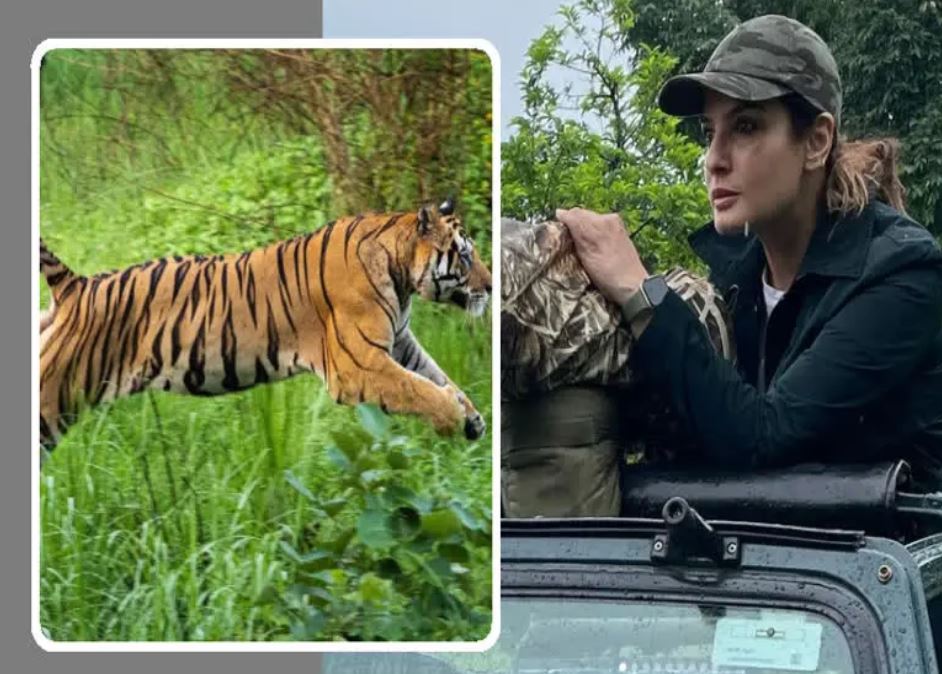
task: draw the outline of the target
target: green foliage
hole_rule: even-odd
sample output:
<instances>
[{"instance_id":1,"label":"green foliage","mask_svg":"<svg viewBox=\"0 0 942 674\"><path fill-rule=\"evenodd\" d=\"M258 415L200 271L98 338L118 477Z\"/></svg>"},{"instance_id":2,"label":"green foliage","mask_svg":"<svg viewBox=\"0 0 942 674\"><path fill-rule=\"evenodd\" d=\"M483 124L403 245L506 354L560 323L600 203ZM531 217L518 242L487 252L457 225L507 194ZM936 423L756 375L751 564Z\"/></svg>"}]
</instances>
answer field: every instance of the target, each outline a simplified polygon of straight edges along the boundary
<instances>
[{"instance_id":1,"label":"green foliage","mask_svg":"<svg viewBox=\"0 0 942 674\"><path fill-rule=\"evenodd\" d=\"M211 169L199 169L162 182L143 181L135 174L135 183L117 184L106 199L94 195L79 206L72 198L48 202L42 206L42 234L48 245L76 271L87 273L101 271L101 260L114 269L149 258L174 254L233 252L257 247L312 230L337 215L330 200L330 182L322 166L320 148L314 138L300 138L276 142L264 150L241 152L227 164ZM77 237L68 222L80 218L95 238L95 246L89 246L86 237Z\"/></svg>"},{"instance_id":2,"label":"green foliage","mask_svg":"<svg viewBox=\"0 0 942 674\"><path fill-rule=\"evenodd\" d=\"M357 640L435 640L457 634L479 633L489 625L489 614L482 609L490 595L489 577L481 570L490 536L490 510L468 496L429 486L416 478L409 465L424 451L407 438L390 432L387 419L374 407L360 406L362 428L351 427L332 434L331 459L340 472L341 500L317 496L289 471L285 479L307 501L307 523L298 536L280 542L287 559L288 593L264 592L264 597L290 618L292 637L304 640L346 639Z\"/></svg>"},{"instance_id":3,"label":"green foliage","mask_svg":"<svg viewBox=\"0 0 942 674\"><path fill-rule=\"evenodd\" d=\"M937 235L942 235L942 153L938 152L942 138L942 41L938 40L942 24L942 5L935 0L871 0L867 2L840 0L825 3L810 0L683 0L673 3L638 2L634 4L637 20L624 37L631 44L649 43L678 56L678 71L701 70L720 39L739 22L764 14L783 14L801 21L817 31L832 49L840 70L844 93L842 121L844 133L851 139L891 135L900 139L902 146L902 179L908 190L908 211Z\"/></svg>"},{"instance_id":4,"label":"green foliage","mask_svg":"<svg viewBox=\"0 0 942 674\"><path fill-rule=\"evenodd\" d=\"M420 420L335 405L317 378L303 376L215 398L194 398L158 392L128 397L83 413L43 468L40 489L40 621L49 638L60 640L248 640L389 638L400 628L416 639L482 639L490 623L491 553L490 537L491 433L478 442L439 437ZM347 212L337 197L337 184L319 131L302 127L274 103L258 109L254 92L241 91L232 81L233 58L262 63L251 55L215 52L57 50L48 54L42 70L40 232L53 251L79 273L91 274L167 254L240 251L309 231ZM491 425L490 319L471 320L454 308L415 301L412 329L427 351L471 398ZM403 564L402 579L392 577L388 561L405 539L429 536L421 530L423 509L390 500L397 490L411 490L430 511L464 509L487 531L467 530L414 555L439 575L429 575L419 563ZM449 170L462 178L458 208L483 210L490 194L490 151L480 150ZM402 609L403 596L435 595L449 571L456 579L440 597L448 611L427 611L425 622L397 626L382 616ZM319 586L304 575L319 566L332 577L319 585L332 599L313 603L291 585ZM464 548L466 573L440 567L439 557L458 554L448 545ZM372 153L351 135L345 149L354 162ZM479 237L488 238L489 213L477 221ZM490 90L475 79L469 86Z\"/></svg>"},{"instance_id":5,"label":"green foliage","mask_svg":"<svg viewBox=\"0 0 942 674\"><path fill-rule=\"evenodd\" d=\"M650 267L659 268L679 264L696 267L684 236L710 217L700 169L701 147L677 131L677 121L656 109L656 93L676 60L656 48L625 46L623 38L635 19L627 0L583 0L560 9L561 26L550 26L531 45L522 77L525 114L513 120L517 132L502 147L502 213L522 219L551 218L556 207L580 206L604 212L619 211Z\"/></svg>"},{"instance_id":6,"label":"green foliage","mask_svg":"<svg viewBox=\"0 0 942 674\"><path fill-rule=\"evenodd\" d=\"M491 176L491 63L484 52L428 49L424 50L311 50L299 52L263 51L234 54L227 64L228 81L256 107L302 133L314 133L323 141L324 161L334 182L333 198L338 207L348 211L414 209L421 200L439 202L447 195L457 195L468 230L482 247L489 247Z\"/></svg>"}]
</instances>

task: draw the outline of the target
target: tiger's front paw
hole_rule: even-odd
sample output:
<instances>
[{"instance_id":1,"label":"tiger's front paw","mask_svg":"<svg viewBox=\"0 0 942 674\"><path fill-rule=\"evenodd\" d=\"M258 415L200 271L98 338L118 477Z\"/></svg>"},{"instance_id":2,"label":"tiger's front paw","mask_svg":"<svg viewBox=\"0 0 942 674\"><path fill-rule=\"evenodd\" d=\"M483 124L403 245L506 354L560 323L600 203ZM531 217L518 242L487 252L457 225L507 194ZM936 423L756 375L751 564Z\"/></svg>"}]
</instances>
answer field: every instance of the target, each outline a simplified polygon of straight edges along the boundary
<instances>
[{"instance_id":1,"label":"tiger's front paw","mask_svg":"<svg viewBox=\"0 0 942 674\"><path fill-rule=\"evenodd\" d=\"M476 440L483 436L486 429L486 423L481 415L475 408L468 398L461 390L453 386L451 388L452 392L462 409L464 418L464 433L466 438L470 440Z\"/></svg>"},{"instance_id":2,"label":"tiger's front paw","mask_svg":"<svg viewBox=\"0 0 942 674\"><path fill-rule=\"evenodd\" d=\"M438 400L436 405L429 409L429 419L436 432L441 436L453 436L461 426L466 416L462 405L454 387L447 385L441 388L445 395Z\"/></svg>"},{"instance_id":3,"label":"tiger's front paw","mask_svg":"<svg viewBox=\"0 0 942 674\"><path fill-rule=\"evenodd\" d=\"M475 411L472 416L466 417L464 427L465 437L470 440L475 440L481 438L484 434L486 430L486 423L480 413Z\"/></svg>"}]
</instances>

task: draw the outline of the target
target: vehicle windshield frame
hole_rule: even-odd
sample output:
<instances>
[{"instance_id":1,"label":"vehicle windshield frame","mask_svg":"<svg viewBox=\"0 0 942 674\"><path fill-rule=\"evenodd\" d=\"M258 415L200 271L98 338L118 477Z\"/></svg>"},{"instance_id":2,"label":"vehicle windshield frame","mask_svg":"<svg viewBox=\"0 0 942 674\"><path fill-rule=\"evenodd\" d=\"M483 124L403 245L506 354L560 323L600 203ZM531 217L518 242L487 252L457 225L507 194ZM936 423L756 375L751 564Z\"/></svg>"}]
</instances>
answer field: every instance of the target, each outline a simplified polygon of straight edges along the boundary
<instances>
[{"instance_id":1,"label":"vehicle windshield frame","mask_svg":"<svg viewBox=\"0 0 942 674\"><path fill-rule=\"evenodd\" d=\"M659 567L648 568L608 563L573 564L521 563L508 562L502 566L502 600L550 599L628 603L652 602L691 606L714 604L746 609L760 608L799 611L821 616L836 625L846 640L851 654L855 674L881 674L891 671L886 656L886 644L881 623L867 601L850 587L824 577L799 578L793 573L756 570L746 570L733 574L715 570ZM690 583L696 579L695 595Z\"/></svg>"},{"instance_id":2,"label":"vehicle windshield frame","mask_svg":"<svg viewBox=\"0 0 942 674\"><path fill-rule=\"evenodd\" d=\"M738 541L738 557L733 566L684 555L668 564L658 559L656 540L664 540L664 521L623 518L569 519L502 519L501 542L502 596L509 598L539 588L560 587L572 596L609 587L623 597L655 594L684 601L684 596L710 594L715 598L739 604L757 602L765 606L772 597L781 605L820 612L835 608L843 617L838 622L858 657L854 664L858 670L901 673L937 671L928 613L918 568L905 547L894 541L857 532L738 522L708 521L717 535ZM553 580L553 575L566 570L577 571L584 568L582 581L573 577Z\"/></svg>"}]
</instances>

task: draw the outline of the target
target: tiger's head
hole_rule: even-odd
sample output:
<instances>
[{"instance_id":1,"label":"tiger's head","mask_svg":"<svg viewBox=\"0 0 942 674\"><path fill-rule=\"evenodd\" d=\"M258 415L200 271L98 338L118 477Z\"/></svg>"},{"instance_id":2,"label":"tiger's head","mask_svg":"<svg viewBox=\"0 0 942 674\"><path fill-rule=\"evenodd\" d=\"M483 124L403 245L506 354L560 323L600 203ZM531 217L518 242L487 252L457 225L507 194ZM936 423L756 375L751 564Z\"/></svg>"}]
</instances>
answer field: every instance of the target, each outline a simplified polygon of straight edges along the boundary
<instances>
[{"instance_id":1,"label":"tiger's head","mask_svg":"<svg viewBox=\"0 0 942 674\"><path fill-rule=\"evenodd\" d=\"M438 302L451 302L461 307L473 316L481 316L487 307L492 283L491 274L478 255L472 239L464 233L460 219L455 213L454 201L448 199L437 207L424 205L417 213L418 242L415 259L421 270L415 285L418 292L423 298Z\"/></svg>"}]
</instances>

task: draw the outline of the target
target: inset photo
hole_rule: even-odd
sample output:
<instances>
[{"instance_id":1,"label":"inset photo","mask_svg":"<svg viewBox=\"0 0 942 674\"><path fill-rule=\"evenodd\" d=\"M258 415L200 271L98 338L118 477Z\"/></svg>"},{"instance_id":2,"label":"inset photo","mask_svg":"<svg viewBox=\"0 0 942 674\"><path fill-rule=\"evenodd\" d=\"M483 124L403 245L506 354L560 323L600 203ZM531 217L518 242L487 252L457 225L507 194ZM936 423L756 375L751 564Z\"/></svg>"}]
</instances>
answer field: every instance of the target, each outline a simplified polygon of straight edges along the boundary
<instances>
[{"instance_id":1,"label":"inset photo","mask_svg":"<svg viewBox=\"0 0 942 674\"><path fill-rule=\"evenodd\" d=\"M133 650L158 641L171 650L277 646L382 642L384 648L482 648L493 627L495 478L492 422L492 226L495 198L495 52L485 42L74 41L44 42L34 56L34 426L34 635L45 649Z\"/></svg>"}]
</instances>

